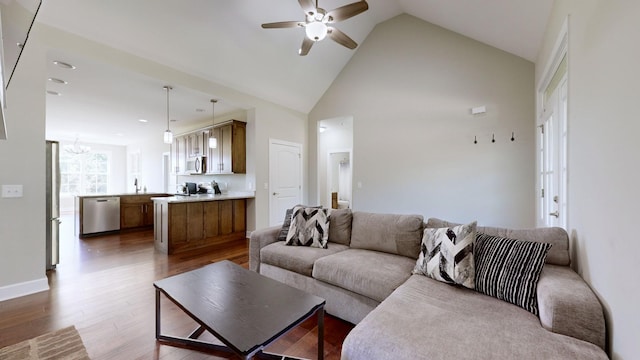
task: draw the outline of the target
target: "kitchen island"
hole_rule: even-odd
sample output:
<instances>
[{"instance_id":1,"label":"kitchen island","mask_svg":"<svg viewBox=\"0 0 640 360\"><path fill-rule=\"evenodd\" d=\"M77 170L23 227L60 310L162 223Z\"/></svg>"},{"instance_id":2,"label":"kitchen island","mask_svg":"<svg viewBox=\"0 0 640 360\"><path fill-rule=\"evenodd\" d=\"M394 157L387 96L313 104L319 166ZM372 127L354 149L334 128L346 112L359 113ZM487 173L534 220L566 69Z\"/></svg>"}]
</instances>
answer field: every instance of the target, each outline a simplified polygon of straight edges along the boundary
<instances>
[{"instance_id":1,"label":"kitchen island","mask_svg":"<svg viewBox=\"0 0 640 360\"><path fill-rule=\"evenodd\" d=\"M155 248L162 253L171 254L210 247L214 247L222 243L234 241L244 241L246 237L246 205L247 199L255 198L253 192L230 192L221 195L207 194L199 194L188 196L176 196L151 198L154 204L154 238Z\"/></svg>"},{"instance_id":2,"label":"kitchen island","mask_svg":"<svg viewBox=\"0 0 640 360\"><path fill-rule=\"evenodd\" d=\"M152 197L171 196L163 193L145 192L131 192L129 193L118 193L91 195L79 195L75 197L75 232L80 238L112 232L116 232L124 230L135 230L143 228L151 228L154 218Z\"/></svg>"}]
</instances>

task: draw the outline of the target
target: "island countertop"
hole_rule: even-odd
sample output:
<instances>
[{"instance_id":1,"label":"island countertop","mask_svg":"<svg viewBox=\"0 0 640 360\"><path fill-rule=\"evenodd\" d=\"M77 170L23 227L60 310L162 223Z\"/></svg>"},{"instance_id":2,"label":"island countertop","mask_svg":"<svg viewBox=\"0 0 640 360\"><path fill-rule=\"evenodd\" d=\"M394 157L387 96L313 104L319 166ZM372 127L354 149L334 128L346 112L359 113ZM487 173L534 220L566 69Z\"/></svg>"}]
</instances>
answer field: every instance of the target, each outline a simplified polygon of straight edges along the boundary
<instances>
[{"instance_id":1,"label":"island countertop","mask_svg":"<svg viewBox=\"0 0 640 360\"><path fill-rule=\"evenodd\" d=\"M150 198L155 202L176 203L198 202L207 201L233 200L234 199L244 199L255 198L255 192L246 192L230 191L230 192L217 195L213 194L193 194L188 196L186 195L179 195L164 197L154 197Z\"/></svg>"},{"instance_id":2,"label":"island countertop","mask_svg":"<svg viewBox=\"0 0 640 360\"><path fill-rule=\"evenodd\" d=\"M130 192L120 193L98 194L92 194L80 195L76 195L77 198L92 198L113 197L136 196L140 195L156 197L167 196L171 195L161 192L145 192L141 191L139 192Z\"/></svg>"}]
</instances>

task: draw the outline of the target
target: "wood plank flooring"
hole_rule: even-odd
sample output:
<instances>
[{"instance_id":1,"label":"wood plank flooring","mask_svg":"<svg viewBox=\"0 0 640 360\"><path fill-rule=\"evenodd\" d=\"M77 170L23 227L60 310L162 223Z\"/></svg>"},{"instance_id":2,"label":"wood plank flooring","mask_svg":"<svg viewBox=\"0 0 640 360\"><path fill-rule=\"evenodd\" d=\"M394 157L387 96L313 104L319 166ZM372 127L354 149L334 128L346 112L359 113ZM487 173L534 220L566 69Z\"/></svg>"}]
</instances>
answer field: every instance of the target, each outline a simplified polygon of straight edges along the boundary
<instances>
[{"instance_id":1,"label":"wood plank flooring","mask_svg":"<svg viewBox=\"0 0 640 360\"><path fill-rule=\"evenodd\" d=\"M207 354L192 350L157 344L155 340L155 295L153 281L200 267L210 263L226 259L248 268L248 242L227 244L213 251L198 251L168 256L156 252L153 247L153 233L149 230L81 239L73 235L73 217L64 217L61 229L61 261L56 270L48 273L51 290L11 300L0 302L0 348L55 330L72 325L76 326L92 359L161 359L165 360L232 359L232 354ZM268 348L267 351L311 359L315 359L317 352L317 330L316 317L312 317ZM354 325L328 315L325 318L325 359L340 359L341 343ZM166 298L162 297L163 321L163 333L184 336L196 328L196 324Z\"/></svg>"}]
</instances>

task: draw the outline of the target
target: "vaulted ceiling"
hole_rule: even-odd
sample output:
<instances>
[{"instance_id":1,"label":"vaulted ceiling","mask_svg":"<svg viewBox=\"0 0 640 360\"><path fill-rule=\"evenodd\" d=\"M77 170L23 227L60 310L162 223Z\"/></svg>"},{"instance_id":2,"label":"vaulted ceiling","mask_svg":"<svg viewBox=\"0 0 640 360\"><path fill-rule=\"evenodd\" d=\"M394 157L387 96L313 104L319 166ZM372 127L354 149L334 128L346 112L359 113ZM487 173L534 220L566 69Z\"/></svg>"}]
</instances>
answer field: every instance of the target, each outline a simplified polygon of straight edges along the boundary
<instances>
[{"instance_id":1,"label":"vaulted ceiling","mask_svg":"<svg viewBox=\"0 0 640 360\"><path fill-rule=\"evenodd\" d=\"M296 28L282 29L261 29L261 23L305 19L298 1L292 0L122 0L100 1L74 0L45 1L38 16L37 21L141 57L304 113L310 111L357 50L350 50L327 39L314 45L308 56L299 56L297 51L302 42L304 30ZM400 14L406 13L529 60L535 61L553 2L548 0L368 0L369 10L335 26L361 44L376 25ZM106 107L101 113L115 120L141 118L143 112L134 113L134 107L151 106L152 102L136 99L133 93L146 91L144 77L117 71L106 62L99 64L85 64L86 71L102 73L89 76L83 74L65 89L75 87L72 98L64 95L47 102L64 101L64 106L53 107L47 114L48 129L55 128L59 137L88 130L79 128L80 119L73 129L66 129L64 124L73 122L73 111L63 116L60 112L71 107L74 102L85 105L81 112L90 111L87 104L116 102L120 105ZM328 10L348 4L352 0L320 0L319 6ZM120 125L122 134L137 130L130 121ZM201 106L209 109L206 101L208 94L194 94ZM133 140L120 138L114 135L110 143L123 144ZM184 113L176 116L198 118L203 116ZM221 104L221 111L234 111L232 107ZM100 96L100 101L88 101L91 96ZM72 54L57 54L52 54L74 59ZM101 81L90 83L85 80L92 77ZM100 84L102 91L96 91L96 84ZM183 107L193 110L193 103Z\"/></svg>"}]
</instances>

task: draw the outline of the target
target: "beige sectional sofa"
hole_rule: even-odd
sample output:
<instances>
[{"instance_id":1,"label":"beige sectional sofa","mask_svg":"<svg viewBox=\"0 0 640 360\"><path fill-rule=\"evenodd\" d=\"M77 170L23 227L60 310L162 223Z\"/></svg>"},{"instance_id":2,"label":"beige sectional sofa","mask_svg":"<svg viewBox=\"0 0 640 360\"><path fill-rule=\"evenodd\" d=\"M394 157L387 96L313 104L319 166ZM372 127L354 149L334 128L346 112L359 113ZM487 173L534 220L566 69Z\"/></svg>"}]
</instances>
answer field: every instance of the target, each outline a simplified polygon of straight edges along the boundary
<instances>
[{"instance_id":1,"label":"beige sectional sofa","mask_svg":"<svg viewBox=\"0 0 640 360\"><path fill-rule=\"evenodd\" d=\"M568 236L562 228L545 228L524 230L478 227L477 231L486 234L552 244L537 285L538 316L520 307L469 289L440 282L422 275L411 275L419 254L424 227L448 227L456 225L437 219L425 220L419 215L374 214L347 210L333 210L330 216L328 249L286 245L278 239L281 227L274 227L253 231L250 241L250 269L326 299L326 312L358 325L346 337L342 350L342 359L605 359L605 324L602 307L591 289L569 266Z\"/></svg>"}]
</instances>

